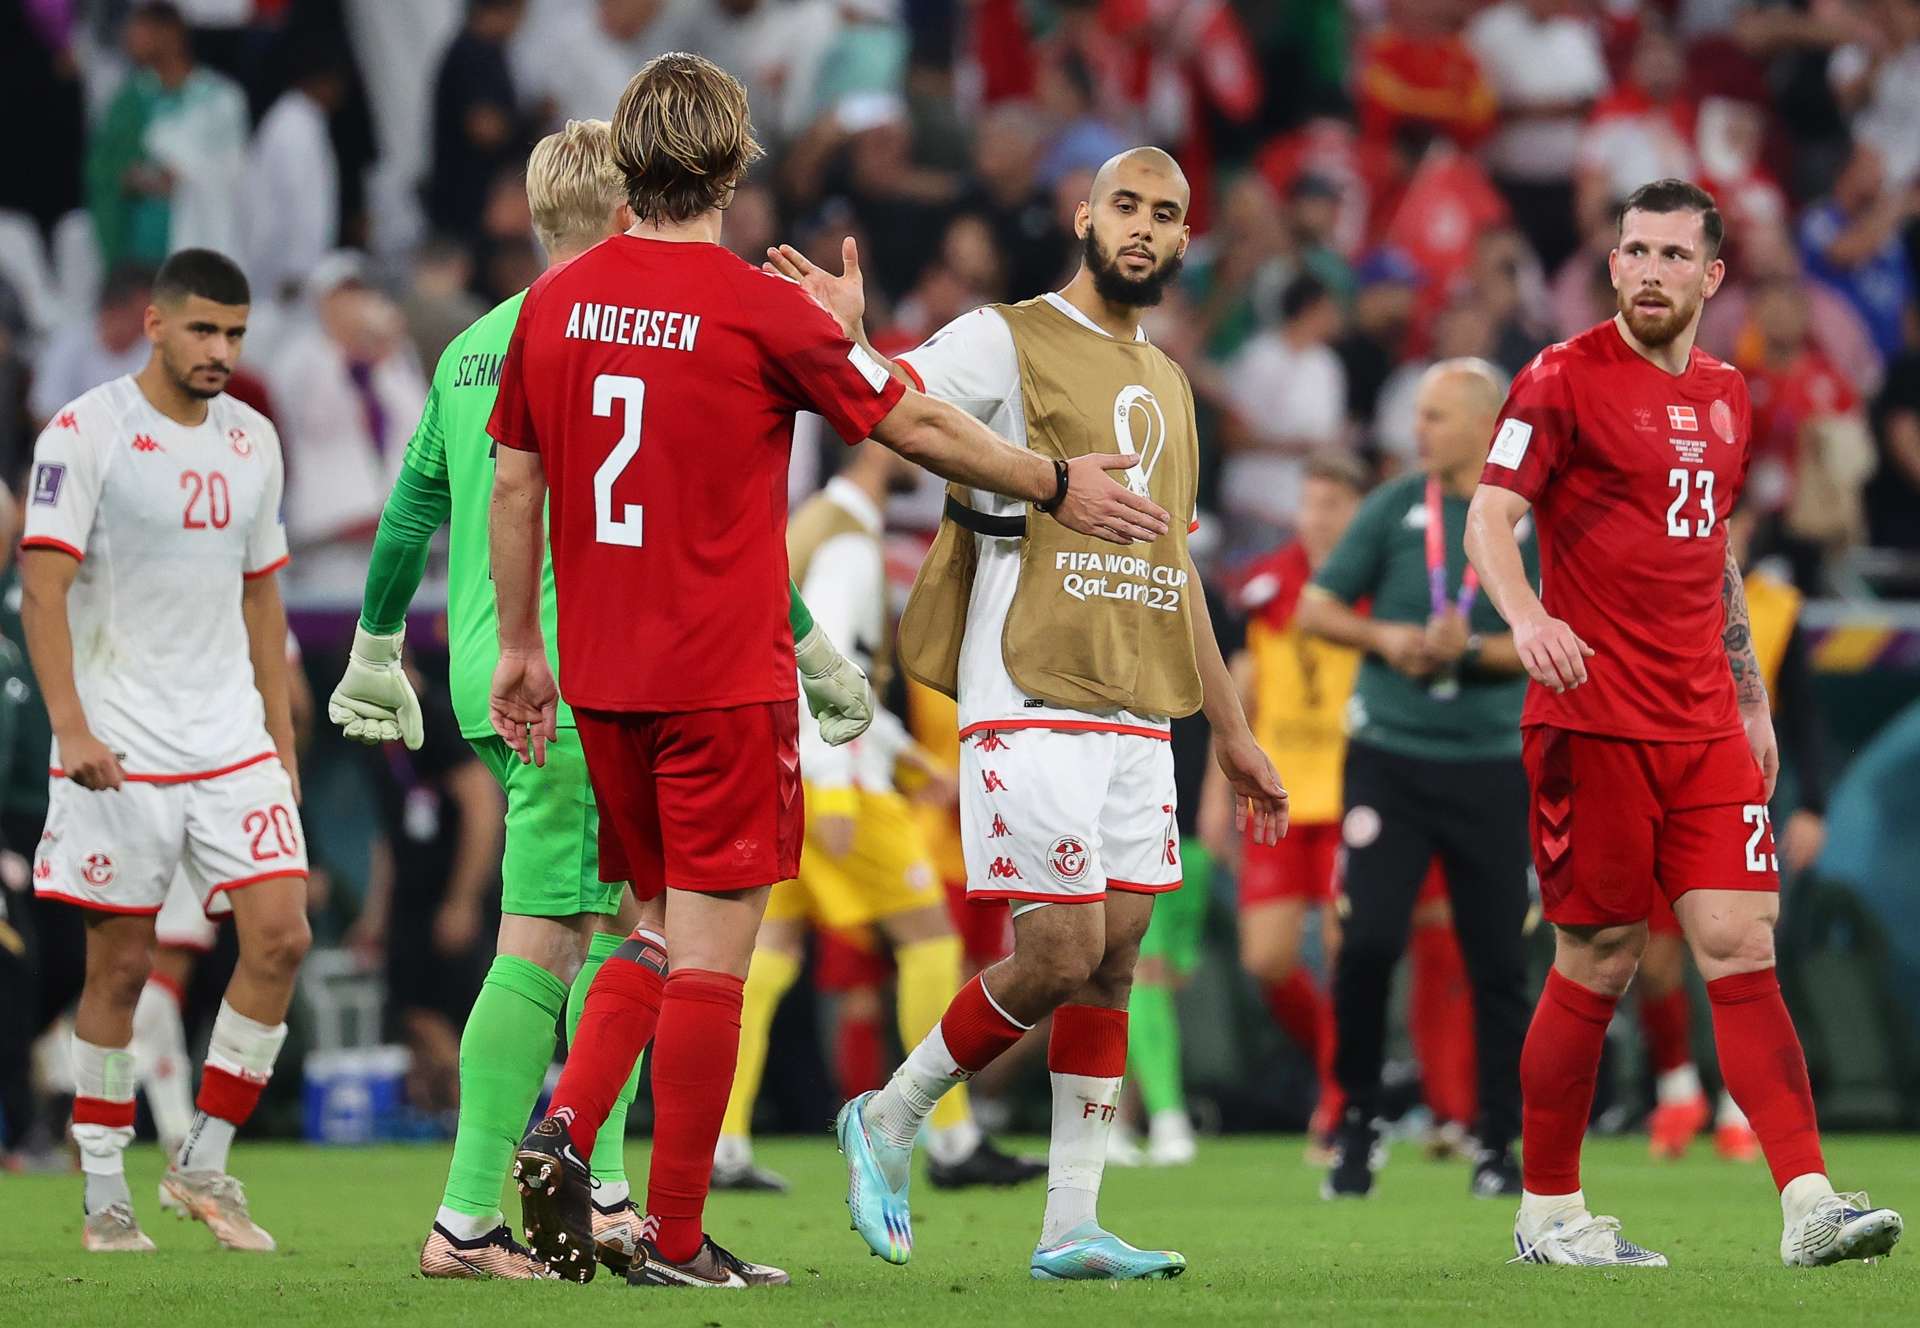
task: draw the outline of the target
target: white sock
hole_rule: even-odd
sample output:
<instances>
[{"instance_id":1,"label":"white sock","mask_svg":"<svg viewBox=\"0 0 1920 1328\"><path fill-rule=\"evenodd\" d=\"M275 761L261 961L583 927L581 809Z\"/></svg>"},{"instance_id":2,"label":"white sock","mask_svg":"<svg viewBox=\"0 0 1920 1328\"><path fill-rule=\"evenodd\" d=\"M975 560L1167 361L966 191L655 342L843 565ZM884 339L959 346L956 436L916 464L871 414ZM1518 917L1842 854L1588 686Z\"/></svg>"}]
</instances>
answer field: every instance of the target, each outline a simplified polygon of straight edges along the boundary
<instances>
[{"instance_id":1,"label":"white sock","mask_svg":"<svg viewBox=\"0 0 1920 1328\"><path fill-rule=\"evenodd\" d=\"M177 1147L189 1130L193 1113L192 1074L178 998L171 988L150 978L141 991L134 1015L133 1040L129 1049L135 1057L140 1086L146 1097L157 1130L165 1148Z\"/></svg>"},{"instance_id":2,"label":"white sock","mask_svg":"<svg viewBox=\"0 0 1920 1328\"><path fill-rule=\"evenodd\" d=\"M1809 1213L1818 1201L1835 1193L1834 1188L1824 1173L1807 1173L1792 1180L1781 1190L1781 1204L1785 1225L1792 1227Z\"/></svg>"},{"instance_id":3,"label":"white sock","mask_svg":"<svg viewBox=\"0 0 1920 1328\"><path fill-rule=\"evenodd\" d=\"M456 1240L471 1241L479 1239L504 1224L504 1217L498 1210L489 1216L476 1216L459 1212L443 1205L436 1213L435 1222Z\"/></svg>"},{"instance_id":4,"label":"white sock","mask_svg":"<svg viewBox=\"0 0 1920 1328\"><path fill-rule=\"evenodd\" d=\"M977 1124L970 1118L955 1125L929 1130L927 1134L928 1151L930 1159L943 1165L956 1165L964 1161L978 1148L984 1138Z\"/></svg>"},{"instance_id":5,"label":"white sock","mask_svg":"<svg viewBox=\"0 0 1920 1328\"><path fill-rule=\"evenodd\" d=\"M224 999L214 1024L205 1066L253 1083L265 1084L289 1032L284 1022L270 1026L239 1013ZM176 1162L183 1171L227 1171L231 1144L239 1123L196 1111Z\"/></svg>"},{"instance_id":6,"label":"white sock","mask_svg":"<svg viewBox=\"0 0 1920 1328\"><path fill-rule=\"evenodd\" d=\"M1723 1127L1751 1128L1747 1117L1729 1093L1723 1091L1720 1096L1716 1118L1716 1126Z\"/></svg>"},{"instance_id":7,"label":"white sock","mask_svg":"<svg viewBox=\"0 0 1920 1328\"><path fill-rule=\"evenodd\" d=\"M1047 1202L1040 1244L1053 1245L1078 1225L1096 1220L1097 1199L1106 1160L1108 1141L1117 1110L1122 1079L1055 1073L1049 1074L1052 1082L1052 1115Z\"/></svg>"},{"instance_id":8,"label":"white sock","mask_svg":"<svg viewBox=\"0 0 1920 1328\"><path fill-rule=\"evenodd\" d=\"M1528 1236L1537 1236L1547 1230L1556 1221L1572 1221L1587 1215L1583 1189L1568 1194L1558 1195L1541 1195L1523 1191L1518 1223Z\"/></svg>"},{"instance_id":9,"label":"white sock","mask_svg":"<svg viewBox=\"0 0 1920 1328\"><path fill-rule=\"evenodd\" d=\"M1704 1090L1696 1065L1690 1063L1662 1073L1656 1078L1656 1100L1659 1105L1672 1105L1694 1101L1704 1096Z\"/></svg>"},{"instance_id":10,"label":"white sock","mask_svg":"<svg viewBox=\"0 0 1920 1328\"><path fill-rule=\"evenodd\" d=\"M751 1165L753 1158L751 1140L747 1136L722 1134L717 1139L714 1156L715 1168L738 1169Z\"/></svg>"},{"instance_id":11,"label":"white sock","mask_svg":"<svg viewBox=\"0 0 1920 1328\"><path fill-rule=\"evenodd\" d=\"M592 1201L596 1207L604 1211L610 1211L630 1201L631 1193L630 1181L613 1181L603 1182L595 1179L592 1184Z\"/></svg>"},{"instance_id":12,"label":"white sock","mask_svg":"<svg viewBox=\"0 0 1920 1328\"><path fill-rule=\"evenodd\" d=\"M131 1127L75 1123L71 1134L81 1153L81 1164L85 1179L84 1211L92 1214L114 1203L131 1203L124 1172L124 1151L135 1135ZM126 1049L87 1043L76 1034L71 1040L71 1058L76 1096L124 1106L131 1110L135 1086L135 1057Z\"/></svg>"},{"instance_id":13,"label":"white sock","mask_svg":"<svg viewBox=\"0 0 1920 1328\"><path fill-rule=\"evenodd\" d=\"M874 1097L868 1100L862 1117L870 1130L901 1149L911 1149L921 1127L943 1094L972 1075L961 1068L948 1049L938 1022L920 1043L912 1050L887 1083Z\"/></svg>"}]
</instances>

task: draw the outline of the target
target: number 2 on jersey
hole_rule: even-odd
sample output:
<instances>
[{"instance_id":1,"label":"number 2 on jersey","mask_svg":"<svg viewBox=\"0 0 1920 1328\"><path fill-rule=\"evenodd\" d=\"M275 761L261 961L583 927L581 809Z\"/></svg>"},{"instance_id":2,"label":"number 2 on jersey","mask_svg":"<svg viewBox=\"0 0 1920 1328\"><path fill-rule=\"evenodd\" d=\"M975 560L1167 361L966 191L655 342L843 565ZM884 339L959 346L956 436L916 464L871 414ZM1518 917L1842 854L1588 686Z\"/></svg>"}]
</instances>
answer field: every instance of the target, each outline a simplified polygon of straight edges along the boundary
<instances>
[{"instance_id":1,"label":"number 2 on jersey","mask_svg":"<svg viewBox=\"0 0 1920 1328\"><path fill-rule=\"evenodd\" d=\"M643 380L629 376L601 374L594 381L593 411L596 417L610 418L615 401L622 403L622 431L617 444L593 475L597 542L638 548L643 546L643 505L624 503L616 516L612 495L614 483L638 454L641 441L642 418L646 386Z\"/></svg>"},{"instance_id":2,"label":"number 2 on jersey","mask_svg":"<svg viewBox=\"0 0 1920 1328\"><path fill-rule=\"evenodd\" d=\"M1714 473L1706 469L1691 471L1677 466L1669 471L1669 486L1675 490L1675 496L1667 512L1668 535L1675 538L1706 537L1712 532L1716 517L1713 501ZM1692 493L1697 491L1704 516L1690 521L1683 511Z\"/></svg>"}]
</instances>

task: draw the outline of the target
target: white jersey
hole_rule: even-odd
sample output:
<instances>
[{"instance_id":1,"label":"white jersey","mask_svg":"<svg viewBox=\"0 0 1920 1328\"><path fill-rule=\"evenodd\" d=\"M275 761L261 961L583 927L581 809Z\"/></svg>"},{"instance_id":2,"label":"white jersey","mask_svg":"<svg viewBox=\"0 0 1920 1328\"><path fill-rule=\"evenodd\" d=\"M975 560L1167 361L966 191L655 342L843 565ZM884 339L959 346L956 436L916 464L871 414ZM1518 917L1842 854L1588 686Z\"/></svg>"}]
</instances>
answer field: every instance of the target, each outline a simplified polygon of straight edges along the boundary
<instances>
[{"instance_id":1,"label":"white jersey","mask_svg":"<svg viewBox=\"0 0 1920 1328\"><path fill-rule=\"evenodd\" d=\"M280 443L272 425L255 410L224 394L209 401L207 418L197 427L181 426L154 409L130 375L94 388L57 413L36 444L21 547L59 549L81 561L67 607L77 691L92 733L118 754L130 780L167 783L210 777L275 755L255 681L242 609L242 580L269 574L288 561L280 510L284 476ZM55 775L62 773L57 740L50 760Z\"/></svg>"},{"instance_id":2,"label":"white jersey","mask_svg":"<svg viewBox=\"0 0 1920 1328\"><path fill-rule=\"evenodd\" d=\"M985 729L1042 728L1142 733L1163 738L1170 728L1167 716L1147 716L1124 710L1089 712L1052 706L1026 695L1012 680L1003 661L1004 629L1018 583L1022 540L975 534L978 560L958 666L958 714L961 738ZM1017 446L1029 446L1016 343L1007 321L992 308L979 308L954 320L917 348L896 358L924 393L959 407ZM975 489L970 502L977 511L994 516L1020 516L1026 512L1026 502ZM1081 325L1108 335L1056 293L1043 297Z\"/></svg>"}]
</instances>

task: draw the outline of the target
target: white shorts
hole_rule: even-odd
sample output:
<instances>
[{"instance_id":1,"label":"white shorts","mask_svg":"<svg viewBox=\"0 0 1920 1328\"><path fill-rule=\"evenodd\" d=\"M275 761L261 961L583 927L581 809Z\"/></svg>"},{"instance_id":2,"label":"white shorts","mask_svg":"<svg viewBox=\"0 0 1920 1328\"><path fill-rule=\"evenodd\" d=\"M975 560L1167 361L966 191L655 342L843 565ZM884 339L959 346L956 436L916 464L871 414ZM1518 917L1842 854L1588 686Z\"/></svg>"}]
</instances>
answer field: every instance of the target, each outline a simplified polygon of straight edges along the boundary
<instances>
[{"instance_id":1,"label":"white shorts","mask_svg":"<svg viewBox=\"0 0 1920 1328\"><path fill-rule=\"evenodd\" d=\"M1181 884L1174 773L1170 742L1137 734L1037 729L979 731L962 740L960 769L962 840L968 875L967 897L1045 903L1099 901L1109 889L1146 893L1170 892Z\"/></svg>"},{"instance_id":2,"label":"white shorts","mask_svg":"<svg viewBox=\"0 0 1920 1328\"><path fill-rule=\"evenodd\" d=\"M158 944L169 948L210 951L217 939L218 924L204 909L183 866L173 876L156 919L155 932ZM224 896L215 896L208 905L224 913L231 911Z\"/></svg>"},{"instance_id":3,"label":"white shorts","mask_svg":"<svg viewBox=\"0 0 1920 1328\"><path fill-rule=\"evenodd\" d=\"M212 779L176 783L130 782L113 791L90 791L63 777L51 778L47 821L34 861L35 893L104 912L159 915L177 874L183 878L188 895L207 917L231 911L225 893L266 879L308 875L307 850L289 776L276 757Z\"/></svg>"}]
</instances>

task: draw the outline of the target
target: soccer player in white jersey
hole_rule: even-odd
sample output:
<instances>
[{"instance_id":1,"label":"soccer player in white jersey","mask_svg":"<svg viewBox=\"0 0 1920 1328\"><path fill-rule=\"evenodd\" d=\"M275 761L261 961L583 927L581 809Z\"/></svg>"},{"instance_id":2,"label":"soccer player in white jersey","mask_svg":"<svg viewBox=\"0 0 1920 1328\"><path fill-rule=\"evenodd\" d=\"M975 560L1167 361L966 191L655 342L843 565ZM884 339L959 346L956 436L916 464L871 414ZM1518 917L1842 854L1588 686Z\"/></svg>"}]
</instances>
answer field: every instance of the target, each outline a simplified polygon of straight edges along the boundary
<instances>
[{"instance_id":1,"label":"soccer player in white jersey","mask_svg":"<svg viewBox=\"0 0 1920 1328\"><path fill-rule=\"evenodd\" d=\"M305 915L307 853L301 826L287 678L285 616L274 573L288 560L280 509L284 472L277 434L265 417L223 393L244 339L250 296L244 274L220 253L184 249L161 266L144 326L153 351L145 369L91 390L58 412L36 443L22 543L23 626L54 734L48 818L32 871L37 893L87 909L87 969L71 1048L76 1082L73 1134L85 1174L85 1248L94 1251L152 1250L134 1215L122 1159L133 1132L134 1058L129 1049L136 1003L152 964L157 916L178 868L209 915L232 913L240 956L213 1028L194 1117L162 1183L167 1194L230 1249L272 1251L274 1240L251 1220L241 1186L227 1171L229 1144L256 1104L286 1036L285 1014L310 937Z\"/></svg>"}]
</instances>

